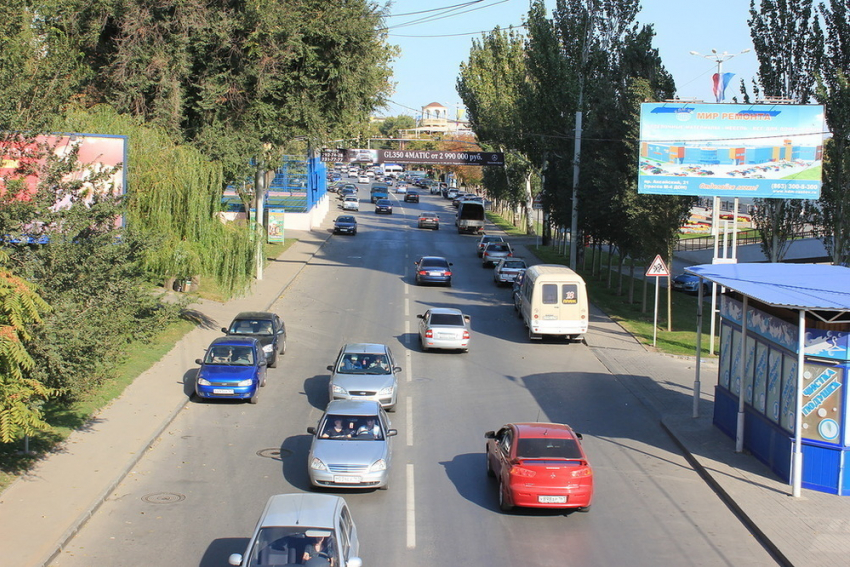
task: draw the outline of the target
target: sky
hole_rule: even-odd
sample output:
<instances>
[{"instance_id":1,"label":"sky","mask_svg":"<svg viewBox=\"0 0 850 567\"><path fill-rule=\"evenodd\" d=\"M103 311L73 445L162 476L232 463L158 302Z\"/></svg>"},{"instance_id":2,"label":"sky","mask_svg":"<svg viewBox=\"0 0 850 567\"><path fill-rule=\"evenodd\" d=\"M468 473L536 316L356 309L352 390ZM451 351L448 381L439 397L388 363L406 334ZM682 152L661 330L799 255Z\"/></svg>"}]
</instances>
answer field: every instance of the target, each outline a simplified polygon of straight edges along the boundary
<instances>
[{"instance_id":1,"label":"sky","mask_svg":"<svg viewBox=\"0 0 850 567\"><path fill-rule=\"evenodd\" d=\"M449 108L449 118L455 118L462 104L455 87L461 63L467 60L473 39L496 27L519 26L527 13L530 0L393 0L387 19L388 43L399 46L401 53L393 65L395 93L390 96L391 103L381 114L385 116L407 115L417 117L423 106L436 102ZM710 2L672 2L668 0L642 0L638 20L639 24L653 24L655 31L654 47L658 48L663 65L673 75L679 98L713 102L712 77L718 66L713 50L734 56L722 63L722 73L735 73L726 90L726 102L739 93L739 85L742 77L750 89L751 80L757 72L757 61L754 51L742 54L742 50L753 48L748 26L749 4L748 0L714 0ZM556 0L545 0L550 16ZM691 50L711 58L692 55ZM439 9L457 6L454 10Z\"/></svg>"}]
</instances>

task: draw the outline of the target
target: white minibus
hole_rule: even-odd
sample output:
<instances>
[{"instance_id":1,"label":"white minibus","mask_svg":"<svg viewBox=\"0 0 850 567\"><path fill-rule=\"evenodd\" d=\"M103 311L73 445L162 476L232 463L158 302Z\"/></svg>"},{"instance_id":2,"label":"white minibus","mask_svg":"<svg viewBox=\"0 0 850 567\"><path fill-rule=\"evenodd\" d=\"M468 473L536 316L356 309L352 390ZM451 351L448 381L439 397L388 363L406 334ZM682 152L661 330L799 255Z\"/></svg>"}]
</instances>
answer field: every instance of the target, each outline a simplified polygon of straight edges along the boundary
<instances>
[{"instance_id":1,"label":"white minibus","mask_svg":"<svg viewBox=\"0 0 850 567\"><path fill-rule=\"evenodd\" d=\"M525 274L518 295L520 314L527 326L530 339L540 339L545 335L565 336L569 340L582 339L588 329L589 311L585 282L577 273L563 265L542 264L529 267Z\"/></svg>"}]
</instances>

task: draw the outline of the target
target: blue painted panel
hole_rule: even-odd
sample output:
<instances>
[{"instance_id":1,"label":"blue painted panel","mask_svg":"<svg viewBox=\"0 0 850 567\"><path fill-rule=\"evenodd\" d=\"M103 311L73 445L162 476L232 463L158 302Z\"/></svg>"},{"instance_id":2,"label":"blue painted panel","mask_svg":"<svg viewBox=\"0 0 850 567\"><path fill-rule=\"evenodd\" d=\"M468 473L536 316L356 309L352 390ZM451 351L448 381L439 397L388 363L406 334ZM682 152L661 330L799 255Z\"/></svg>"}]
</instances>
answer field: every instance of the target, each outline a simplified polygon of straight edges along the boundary
<instances>
[{"instance_id":1,"label":"blue painted panel","mask_svg":"<svg viewBox=\"0 0 850 567\"><path fill-rule=\"evenodd\" d=\"M713 423L717 427L727 435L734 439L736 435L736 426L738 401L727 389L715 385L715 397Z\"/></svg>"},{"instance_id":2,"label":"blue painted panel","mask_svg":"<svg viewBox=\"0 0 850 567\"><path fill-rule=\"evenodd\" d=\"M842 451L838 449L808 445L804 443L802 448L803 458L803 464L802 487L832 494L839 494L839 474L842 458Z\"/></svg>"}]
</instances>

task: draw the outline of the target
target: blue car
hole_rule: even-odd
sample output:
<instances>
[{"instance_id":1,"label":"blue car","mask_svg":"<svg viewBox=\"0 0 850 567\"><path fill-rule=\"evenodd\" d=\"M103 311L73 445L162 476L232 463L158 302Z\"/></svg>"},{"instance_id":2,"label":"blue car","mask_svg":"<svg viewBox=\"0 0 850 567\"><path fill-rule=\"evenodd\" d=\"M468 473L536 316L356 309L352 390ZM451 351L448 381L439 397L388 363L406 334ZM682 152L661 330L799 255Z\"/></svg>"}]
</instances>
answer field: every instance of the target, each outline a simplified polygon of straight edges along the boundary
<instances>
[{"instance_id":1,"label":"blue car","mask_svg":"<svg viewBox=\"0 0 850 567\"><path fill-rule=\"evenodd\" d=\"M204 358L195 360L200 366L197 376L195 390L197 397L204 399L222 398L248 400L253 404L257 404L259 389L266 383L267 361L262 346L258 339L251 337L240 337L226 336L214 340L209 347Z\"/></svg>"}]
</instances>

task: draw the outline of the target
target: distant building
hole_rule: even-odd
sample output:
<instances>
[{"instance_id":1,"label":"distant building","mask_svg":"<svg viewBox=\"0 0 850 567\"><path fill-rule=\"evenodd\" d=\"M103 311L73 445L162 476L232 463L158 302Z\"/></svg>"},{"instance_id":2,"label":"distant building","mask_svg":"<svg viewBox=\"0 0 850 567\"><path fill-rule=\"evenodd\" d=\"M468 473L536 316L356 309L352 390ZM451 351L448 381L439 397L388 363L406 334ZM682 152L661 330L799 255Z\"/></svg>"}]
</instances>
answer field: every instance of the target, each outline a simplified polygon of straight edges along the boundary
<instances>
[{"instance_id":1,"label":"distant building","mask_svg":"<svg viewBox=\"0 0 850 567\"><path fill-rule=\"evenodd\" d=\"M421 115L415 128L401 131L402 136L413 138L417 138L422 135L443 134L453 135L464 134L471 135L472 133L466 120L461 119L461 111L454 119L450 118L448 108L436 102L431 103L422 107Z\"/></svg>"}]
</instances>

